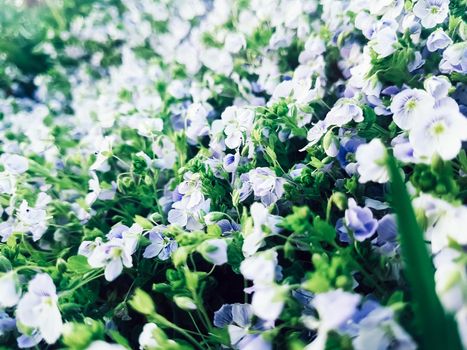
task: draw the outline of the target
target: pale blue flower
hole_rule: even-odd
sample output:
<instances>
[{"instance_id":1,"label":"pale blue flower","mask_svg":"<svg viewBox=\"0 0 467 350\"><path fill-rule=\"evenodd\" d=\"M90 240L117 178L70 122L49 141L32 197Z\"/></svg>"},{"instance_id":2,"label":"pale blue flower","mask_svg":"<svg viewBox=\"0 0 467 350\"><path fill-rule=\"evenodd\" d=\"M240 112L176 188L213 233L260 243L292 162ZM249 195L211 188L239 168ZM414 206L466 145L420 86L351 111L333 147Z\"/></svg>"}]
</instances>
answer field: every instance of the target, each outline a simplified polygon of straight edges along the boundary
<instances>
[{"instance_id":1,"label":"pale blue flower","mask_svg":"<svg viewBox=\"0 0 467 350\"><path fill-rule=\"evenodd\" d=\"M157 227L152 229L149 233L149 239L151 243L145 249L143 254L144 258L152 258L157 257L161 260L167 260L171 255L178 247L177 243L174 239L166 237L162 232L162 227Z\"/></svg>"},{"instance_id":2,"label":"pale blue flower","mask_svg":"<svg viewBox=\"0 0 467 350\"><path fill-rule=\"evenodd\" d=\"M357 164L355 158L355 153L357 149L360 145L365 143L365 140L356 136L351 137L347 137L342 139L338 153L336 157L340 165L347 173L347 174L352 175L356 173L356 168Z\"/></svg>"},{"instance_id":3,"label":"pale blue flower","mask_svg":"<svg viewBox=\"0 0 467 350\"><path fill-rule=\"evenodd\" d=\"M260 167L250 171L248 174L242 174L240 178L242 185L240 192L240 200L243 201L253 192L254 196L260 199L263 204L267 206L274 204L282 197L284 190L285 179L276 176L272 169L264 167Z\"/></svg>"},{"instance_id":4,"label":"pale blue flower","mask_svg":"<svg viewBox=\"0 0 467 350\"><path fill-rule=\"evenodd\" d=\"M222 219L218 221L217 220L217 224L221 229L223 235L227 235L232 233L236 231L240 231L241 230L241 226L238 224L234 222L232 222L226 219Z\"/></svg>"},{"instance_id":5,"label":"pale blue flower","mask_svg":"<svg viewBox=\"0 0 467 350\"><path fill-rule=\"evenodd\" d=\"M432 76L428 78L424 81L424 86L425 90L437 100L448 96L449 90L452 86L451 83L447 77L441 75L439 76Z\"/></svg>"},{"instance_id":6,"label":"pale blue flower","mask_svg":"<svg viewBox=\"0 0 467 350\"><path fill-rule=\"evenodd\" d=\"M394 313L392 308L377 306L374 303L365 311L366 315L359 320L357 320L357 326L358 330L357 334L352 341L355 350L378 349L413 350L417 348L416 344L400 325L395 322L394 317Z\"/></svg>"},{"instance_id":7,"label":"pale blue flower","mask_svg":"<svg viewBox=\"0 0 467 350\"><path fill-rule=\"evenodd\" d=\"M450 73L455 72L463 74L467 74L467 42L460 42L450 46L443 52L443 56L439 65L439 68L442 73Z\"/></svg>"},{"instance_id":8,"label":"pale blue flower","mask_svg":"<svg viewBox=\"0 0 467 350\"><path fill-rule=\"evenodd\" d=\"M426 61L422 57L421 53L417 51L414 53L414 57L412 61L407 65L407 69L409 72L413 72L420 68L424 65Z\"/></svg>"},{"instance_id":9,"label":"pale blue flower","mask_svg":"<svg viewBox=\"0 0 467 350\"><path fill-rule=\"evenodd\" d=\"M272 349L272 344L262 336L260 331L271 328L272 325L259 320L254 324L252 324L253 312L251 305L247 304L225 304L218 310L214 314L214 326L221 328L227 327L231 343L234 349L245 350L268 350Z\"/></svg>"},{"instance_id":10,"label":"pale blue flower","mask_svg":"<svg viewBox=\"0 0 467 350\"><path fill-rule=\"evenodd\" d=\"M427 43L426 44L428 51L433 52L440 49L444 49L450 45L451 45L453 41L452 40L442 29L437 29L437 30L431 33L427 39Z\"/></svg>"},{"instance_id":11,"label":"pale blue flower","mask_svg":"<svg viewBox=\"0 0 467 350\"><path fill-rule=\"evenodd\" d=\"M235 172L238 166L240 159L239 153L238 152L234 154L227 154L223 159L223 166L224 170L230 173L231 173Z\"/></svg>"},{"instance_id":12,"label":"pale blue flower","mask_svg":"<svg viewBox=\"0 0 467 350\"><path fill-rule=\"evenodd\" d=\"M345 224L353 233L354 238L358 241L363 241L373 236L376 231L378 225L378 221L374 218L372 213L369 208L363 208L358 206L353 198L348 199L348 208L345 212Z\"/></svg>"},{"instance_id":13,"label":"pale blue flower","mask_svg":"<svg viewBox=\"0 0 467 350\"><path fill-rule=\"evenodd\" d=\"M0 338L8 332L16 328L16 322L14 318L10 317L7 313L3 312L0 311Z\"/></svg>"},{"instance_id":14,"label":"pale blue flower","mask_svg":"<svg viewBox=\"0 0 467 350\"><path fill-rule=\"evenodd\" d=\"M17 343L19 348L30 348L35 346L40 343L43 338L39 331L35 330L34 330L31 335L27 335L23 334L17 338Z\"/></svg>"},{"instance_id":15,"label":"pale blue flower","mask_svg":"<svg viewBox=\"0 0 467 350\"><path fill-rule=\"evenodd\" d=\"M199 250L200 252L206 260L215 265L222 265L226 263L228 259L227 256L227 243L225 239L210 239L205 241L200 245Z\"/></svg>"},{"instance_id":16,"label":"pale blue flower","mask_svg":"<svg viewBox=\"0 0 467 350\"><path fill-rule=\"evenodd\" d=\"M417 89L407 89L400 92L395 96L393 98L391 105L391 110L393 114L393 120L397 126L404 130L411 129L416 123L417 118L422 115L430 113L433 108L435 101L433 97L423 90Z\"/></svg>"},{"instance_id":17,"label":"pale blue flower","mask_svg":"<svg viewBox=\"0 0 467 350\"><path fill-rule=\"evenodd\" d=\"M375 243L378 247L379 246L382 252L389 255L394 252L394 251L398 245L397 234L397 227L395 218L395 214L387 214L378 221L377 233L377 237Z\"/></svg>"}]
</instances>

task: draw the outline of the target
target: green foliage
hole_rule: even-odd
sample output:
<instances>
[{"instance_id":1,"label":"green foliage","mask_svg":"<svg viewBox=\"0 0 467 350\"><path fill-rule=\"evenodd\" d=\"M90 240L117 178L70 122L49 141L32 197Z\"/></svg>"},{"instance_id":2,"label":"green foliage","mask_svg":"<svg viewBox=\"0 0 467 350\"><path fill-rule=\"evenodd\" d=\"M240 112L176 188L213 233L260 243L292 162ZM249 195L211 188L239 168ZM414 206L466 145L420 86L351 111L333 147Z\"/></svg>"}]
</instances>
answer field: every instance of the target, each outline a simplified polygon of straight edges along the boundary
<instances>
[{"instance_id":1,"label":"green foliage","mask_svg":"<svg viewBox=\"0 0 467 350\"><path fill-rule=\"evenodd\" d=\"M104 325L102 321L97 321L90 318L85 318L82 323L78 322L69 322L63 336L63 343L71 350L83 350L87 348L94 340L100 340L104 339L105 333L105 329Z\"/></svg>"},{"instance_id":2,"label":"green foliage","mask_svg":"<svg viewBox=\"0 0 467 350\"><path fill-rule=\"evenodd\" d=\"M462 348L456 325L451 315L446 315L436 295L432 263L429 257L423 237L423 233L418 224L404 183L400 175L399 170L393 157L388 157L388 164L391 177L391 203L397 215L402 254L405 264L405 271L412 291L416 320L420 327L422 335L421 341L425 349L439 349L443 348L456 349Z\"/></svg>"}]
</instances>

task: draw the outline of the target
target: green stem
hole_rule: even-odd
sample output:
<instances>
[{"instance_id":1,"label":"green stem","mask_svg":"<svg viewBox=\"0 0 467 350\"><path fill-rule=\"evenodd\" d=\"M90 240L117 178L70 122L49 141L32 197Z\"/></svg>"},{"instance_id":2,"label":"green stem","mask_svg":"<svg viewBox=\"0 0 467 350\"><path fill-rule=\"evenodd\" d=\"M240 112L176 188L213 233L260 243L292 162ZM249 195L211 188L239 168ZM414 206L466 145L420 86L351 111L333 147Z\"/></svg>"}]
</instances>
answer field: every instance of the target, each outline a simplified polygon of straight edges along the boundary
<instances>
[{"instance_id":1,"label":"green stem","mask_svg":"<svg viewBox=\"0 0 467 350\"><path fill-rule=\"evenodd\" d=\"M204 350L199 344L199 342L184 329L178 326L167 319L161 315L158 314L150 316L156 323L170 328L176 331L182 335L192 343L197 349Z\"/></svg>"},{"instance_id":2,"label":"green stem","mask_svg":"<svg viewBox=\"0 0 467 350\"><path fill-rule=\"evenodd\" d=\"M462 347L456 323L452 316L445 313L436 293L432 262L425 245L423 232L418 224L406 186L402 178L394 157L390 154L387 160L391 182L391 204L397 217L401 254L405 263L404 270L411 289L411 297L414 302L415 318L421 332L421 348L430 350L445 349L460 350Z\"/></svg>"}]
</instances>

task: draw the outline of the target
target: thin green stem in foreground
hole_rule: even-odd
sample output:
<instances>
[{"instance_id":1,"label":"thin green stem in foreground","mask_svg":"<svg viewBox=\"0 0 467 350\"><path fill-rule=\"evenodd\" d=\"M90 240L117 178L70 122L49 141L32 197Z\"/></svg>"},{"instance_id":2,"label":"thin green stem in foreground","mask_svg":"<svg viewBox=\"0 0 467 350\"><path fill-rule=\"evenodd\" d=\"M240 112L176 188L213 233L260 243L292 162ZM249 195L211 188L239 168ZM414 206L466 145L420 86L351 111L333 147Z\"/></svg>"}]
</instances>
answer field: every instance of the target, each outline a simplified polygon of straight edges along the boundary
<instances>
[{"instance_id":1,"label":"thin green stem in foreground","mask_svg":"<svg viewBox=\"0 0 467 350\"><path fill-rule=\"evenodd\" d=\"M456 324L452 316L445 313L435 291L435 285L432 262L429 256L423 237L423 233L416 220L409 196L394 157L388 156L388 163L391 181L391 204L397 216L398 228L402 254L405 264L405 271L412 293L412 298L415 304L415 315L421 334L422 349L433 350L445 349L456 350L461 350L462 348Z\"/></svg>"}]
</instances>

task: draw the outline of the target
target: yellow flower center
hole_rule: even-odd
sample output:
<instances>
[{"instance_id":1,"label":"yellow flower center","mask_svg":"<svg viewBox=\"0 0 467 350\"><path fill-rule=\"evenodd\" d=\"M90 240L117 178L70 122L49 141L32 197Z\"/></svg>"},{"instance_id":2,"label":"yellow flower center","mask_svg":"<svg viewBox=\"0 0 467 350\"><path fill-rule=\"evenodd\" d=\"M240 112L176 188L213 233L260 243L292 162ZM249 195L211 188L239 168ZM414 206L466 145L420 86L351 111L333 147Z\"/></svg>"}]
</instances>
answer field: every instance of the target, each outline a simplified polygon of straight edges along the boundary
<instances>
[{"instance_id":1,"label":"yellow flower center","mask_svg":"<svg viewBox=\"0 0 467 350\"><path fill-rule=\"evenodd\" d=\"M406 103L406 107L408 111L413 111L411 110L415 109L416 105L417 105L415 100L412 99L410 100Z\"/></svg>"}]
</instances>

